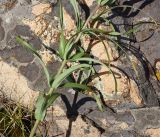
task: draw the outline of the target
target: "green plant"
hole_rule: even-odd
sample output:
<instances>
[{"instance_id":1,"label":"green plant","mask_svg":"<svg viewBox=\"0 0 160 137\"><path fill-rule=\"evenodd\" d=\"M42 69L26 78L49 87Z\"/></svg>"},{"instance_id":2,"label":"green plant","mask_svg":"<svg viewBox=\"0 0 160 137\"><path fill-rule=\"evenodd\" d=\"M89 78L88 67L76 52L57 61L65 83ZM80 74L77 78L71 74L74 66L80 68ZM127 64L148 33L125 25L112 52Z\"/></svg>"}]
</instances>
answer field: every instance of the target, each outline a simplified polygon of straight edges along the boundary
<instances>
[{"instance_id":1,"label":"green plant","mask_svg":"<svg viewBox=\"0 0 160 137\"><path fill-rule=\"evenodd\" d=\"M28 109L25 108L20 105L20 103L16 104L12 102L7 100L5 103L2 103L2 107L0 109L0 133L3 133L3 135L13 137L24 137L29 136L29 133L31 129L32 125L32 112L29 112Z\"/></svg>"},{"instance_id":2,"label":"green plant","mask_svg":"<svg viewBox=\"0 0 160 137\"><path fill-rule=\"evenodd\" d=\"M65 37L64 31L62 2L59 0L59 4L60 28L60 35L59 50L55 52L57 56L61 59L61 66L55 76L53 77L50 75L39 53L27 42L23 39L17 35L16 39L19 43L29 49L38 59L40 63L43 67L48 83L49 88L50 88L48 92L44 93L40 93L35 106L35 115L36 121L34 126L30 134L30 137L33 137L37 128L39 123L44 120L46 114L47 108L53 104L54 102L60 95L57 91L58 88L66 87L73 88L78 92L84 93L89 95L95 99L100 110L103 111L103 105L101 101L99 93L95 90L93 90L92 86L89 86L89 83L92 79L97 73L95 69L94 70L94 65L102 65L106 67L113 76L115 83L115 91L117 91L117 83L115 75L111 68L110 60L109 55L107 49L106 49L106 53L108 58L106 61L95 60L92 54L86 52L86 50L81 43L82 38L86 36L103 43L103 46L106 48L106 46L104 41L107 40L111 42L115 45L115 48L119 48L127 54L125 50L121 47L117 41L117 36L123 35L127 35L135 30L131 30L130 32L121 34L120 32L116 32L112 24L112 22L102 17L105 15L110 12L109 6L117 0L97 0L97 5L90 15L84 22L81 17L81 13L78 4L76 0L69 0L72 5L75 13L76 27L75 34L71 36L68 40ZM101 23L102 18L104 23L110 28L110 31L100 29L94 26L95 22ZM80 74L78 80L73 77L73 72L79 72ZM68 66L69 63L72 66ZM91 91L90 95L88 93Z\"/></svg>"}]
</instances>

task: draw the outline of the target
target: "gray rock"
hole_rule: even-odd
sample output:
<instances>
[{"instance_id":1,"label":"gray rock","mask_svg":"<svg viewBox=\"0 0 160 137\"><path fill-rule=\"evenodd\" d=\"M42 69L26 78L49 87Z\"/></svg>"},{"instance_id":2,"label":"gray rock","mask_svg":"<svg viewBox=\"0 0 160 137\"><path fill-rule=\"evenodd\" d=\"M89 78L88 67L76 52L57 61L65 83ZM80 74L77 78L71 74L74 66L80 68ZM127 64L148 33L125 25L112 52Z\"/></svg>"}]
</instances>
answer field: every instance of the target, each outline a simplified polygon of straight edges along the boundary
<instances>
[{"instance_id":1,"label":"gray rock","mask_svg":"<svg viewBox=\"0 0 160 137\"><path fill-rule=\"evenodd\" d=\"M18 62L23 63L28 63L32 61L33 61L34 57L32 53L27 49L26 48L21 46L17 46L17 47L11 49L12 54Z\"/></svg>"},{"instance_id":2,"label":"gray rock","mask_svg":"<svg viewBox=\"0 0 160 137\"><path fill-rule=\"evenodd\" d=\"M26 77L30 82L32 82L37 79L37 78L39 75L39 67L34 63L30 63L32 64L28 64L27 66L21 66L19 69L20 73Z\"/></svg>"},{"instance_id":3,"label":"gray rock","mask_svg":"<svg viewBox=\"0 0 160 137\"><path fill-rule=\"evenodd\" d=\"M134 131L122 131L118 133L114 133L109 137L141 137Z\"/></svg>"},{"instance_id":4,"label":"gray rock","mask_svg":"<svg viewBox=\"0 0 160 137\"><path fill-rule=\"evenodd\" d=\"M160 126L160 111L159 107L154 107L156 108L148 108L133 110L131 111L133 116L134 116L135 120L135 122L134 126L137 131L142 132L146 129L149 128L156 128Z\"/></svg>"},{"instance_id":5,"label":"gray rock","mask_svg":"<svg viewBox=\"0 0 160 137\"><path fill-rule=\"evenodd\" d=\"M57 72L61 64L60 62L56 61L54 62L49 62L47 63L47 67L49 71L49 72L51 75L55 75Z\"/></svg>"},{"instance_id":6,"label":"gray rock","mask_svg":"<svg viewBox=\"0 0 160 137\"><path fill-rule=\"evenodd\" d=\"M2 19L0 17L0 41L2 41L4 39L5 33L4 27L2 25Z\"/></svg>"},{"instance_id":7,"label":"gray rock","mask_svg":"<svg viewBox=\"0 0 160 137\"><path fill-rule=\"evenodd\" d=\"M17 25L14 29L9 31L7 34L6 40L6 44L7 48L11 48L15 47L20 46L18 42L15 40L16 36L19 36L24 37L29 39L30 37L31 39L32 34L29 27L27 26Z\"/></svg>"},{"instance_id":8,"label":"gray rock","mask_svg":"<svg viewBox=\"0 0 160 137\"><path fill-rule=\"evenodd\" d=\"M140 134L133 130L123 130L121 131L112 131L109 133L103 133L101 137L147 137L149 136L145 136L142 134Z\"/></svg>"},{"instance_id":9,"label":"gray rock","mask_svg":"<svg viewBox=\"0 0 160 137\"><path fill-rule=\"evenodd\" d=\"M138 86L140 93L140 94L143 99L144 104L148 107L159 106L158 95L160 92L160 88L155 85L157 80L153 80L151 76L154 73L149 71L151 70L148 68L149 64L154 65L155 60L160 57L159 56L160 51L159 48L159 41L160 37L159 32L159 25L157 26L153 23L143 23L140 28L139 26L139 31L135 33L131 33L129 37L126 37L131 39L133 40L122 40L126 45L123 44L121 45L128 48L128 55L134 54L134 55L139 61L140 62L136 66L139 78L136 77L135 72L132 68L130 61L126 61L126 56L124 60L122 58L123 62L122 65L119 64L122 69L127 73L127 75L134 79ZM123 1L119 1L121 5L123 4L131 6L132 6L133 4L134 8L127 7L122 9L122 8L118 10L114 10L118 16L113 21L117 24L117 29L122 30L129 31L133 26L141 21L145 22L149 21L153 21L152 18L159 22L160 18L159 14L156 14L160 12L159 6L160 6L159 0L141 1L129 1L121 0ZM142 8L142 11L138 10L138 8Z\"/></svg>"},{"instance_id":10,"label":"gray rock","mask_svg":"<svg viewBox=\"0 0 160 137\"><path fill-rule=\"evenodd\" d=\"M127 111L129 112L125 111L127 112L119 113L117 115L117 119L116 120L118 121L125 122L130 125L132 125L135 121L135 120L132 114L130 113L132 112Z\"/></svg>"},{"instance_id":11,"label":"gray rock","mask_svg":"<svg viewBox=\"0 0 160 137\"><path fill-rule=\"evenodd\" d=\"M27 49L21 45L16 41L16 36L21 36L22 38L26 38L29 43L36 49L38 50L42 47L40 47L41 43L40 39L33 35L29 28L30 27L19 25L17 25L14 29L8 32L6 39L6 45L5 49L1 50L1 55L4 59L5 56L6 58L14 56L13 57L20 63L27 63L31 62L34 58L33 54Z\"/></svg>"},{"instance_id":12,"label":"gray rock","mask_svg":"<svg viewBox=\"0 0 160 137\"><path fill-rule=\"evenodd\" d=\"M48 92L49 88L48 83L46 77L42 68L40 67L41 68L40 71L39 75L36 80L37 81L33 82L29 81L28 84L29 82L29 87L34 90L42 92Z\"/></svg>"}]
</instances>

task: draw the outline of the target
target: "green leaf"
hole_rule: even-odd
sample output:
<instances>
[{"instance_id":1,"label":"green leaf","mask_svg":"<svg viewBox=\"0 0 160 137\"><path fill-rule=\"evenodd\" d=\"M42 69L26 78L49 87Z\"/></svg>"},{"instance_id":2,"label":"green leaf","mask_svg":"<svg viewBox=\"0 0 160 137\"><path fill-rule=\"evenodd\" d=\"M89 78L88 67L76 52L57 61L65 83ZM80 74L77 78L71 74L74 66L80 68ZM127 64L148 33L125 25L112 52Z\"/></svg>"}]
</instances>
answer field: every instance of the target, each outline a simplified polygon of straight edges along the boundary
<instances>
[{"instance_id":1,"label":"green leaf","mask_svg":"<svg viewBox=\"0 0 160 137\"><path fill-rule=\"evenodd\" d=\"M123 35L129 35L133 33L135 33L139 31L139 28L138 28L140 25L137 26L128 30L127 32L123 33Z\"/></svg>"},{"instance_id":2,"label":"green leaf","mask_svg":"<svg viewBox=\"0 0 160 137\"><path fill-rule=\"evenodd\" d=\"M84 49L82 47L79 46L74 47L75 49L74 52L72 52L72 54L69 55L68 57L68 59L72 59L74 57L78 58L76 57L78 53L79 54L78 57L82 55L83 56L85 53ZM83 55L82 54L83 54Z\"/></svg>"},{"instance_id":3,"label":"green leaf","mask_svg":"<svg viewBox=\"0 0 160 137\"><path fill-rule=\"evenodd\" d=\"M63 1L59 0L59 11L60 23L61 30L63 30L63 13L62 2Z\"/></svg>"},{"instance_id":4,"label":"green leaf","mask_svg":"<svg viewBox=\"0 0 160 137\"><path fill-rule=\"evenodd\" d=\"M56 78L53 83L52 86L52 88L57 89L57 88L65 78L71 74L73 72L78 69L85 68L87 68L91 66L87 64L78 64L80 65L76 65L72 67L70 67L70 68L66 70L57 77Z\"/></svg>"},{"instance_id":5,"label":"green leaf","mask_svg":"<svg viewBox=\"0 0 160 137\"><path fill-rule=\"evenodd\" d=\"M35 108L36 106L35 114L35 118L40 121L43 121L45 117L46 113L48 107L52 105L52 104L60 95L60 93L55 92L53 93L51 94L53 95L47 95L47 96L44 94L40 94L37 100L36 104Z\"/></svg>"},{"instance_id":6,"label":"green leaf","mask_svg":"<svg viewBox=\"0 0 160 137\"><path fill-rule=\"evenodd\" d=\"M64 35L63 21L63 14L62 1L60 0L59 3L59 10L60 22L60 26L61 32L60 37L59 50L58 49L60 57L63 59L64 59L64 54L65 50L66 42Z\"/></svg>"},{"instance_id":7,"label":"green leaf","mask_svg":"<svg viewBox=\"0 0 160 137\"><path fill-rule=\"evenodd\" d=\"M110 5L109 6L117 0L98 0L98 4L102 6L106 5Z\"/></svg>"},{"instance_id":8,"label":"green leaf","mask_svg":"<svg viewBox=\"0 0 160 137\"><path fill-rule=\"evenodd\" d=\"M102 0L97 0L97 2L100 6Z\"/></svg>"},{"instance_id":9,"label":"green leaf","mask_svg":"<svg viewBox=\"0 0 160 137\"><path fill-rule=\"evenodd\" d=\"M110 32L107 34L114 36L120 36L122 34L120 32L112 31L114 32Z\"/></svg>"},{"instance_id":10,"label":"green leaf","mask_svg":"<svg viewBox=\"0 0 160 137\"><path fill-rule=\"evenodd\" d=\"M110 66L110 63L108 63L108 65L105 64L98 60L97 60L90 58L79 58L81 59L76 59L78 60L85 59L87 61L88 59L89 63L91 61L102 65L108 68L114 79L115 85L115 90L117 94L117 86L118 88L117 81L115 75L112 70ZM90 33L94 36L98 38L102 43L104 43L103 40L102 40L97 36L98 35L93 32L93 31L89 31L89 33ZM107 56L109 57L108 54Z\"/></svg>"},{"instance_id":11,"label":"green leaf","mask_svg":"<svg viewBox=\"0 0 160 137\"><path fill-rule=\"evenodd\" d=\"M110 5L114 3L115 2L117 1L115 0L110 0L109 2L108 0L108 5Z\"/></svg>"},{"instance_id":12,"label":"green leaf","mask_svg":"<svg viewBox=\"0 0 160 137\"><path fill-rule=\"evenodd\" d=\"M16 36L16 41L26 48L30 50L35 57L39 60L39 62L42 66L46 76L49 87L50 87L50 76L48 70L43 61L41 57L36 50L37 49L35 49L28 43L23 39L21 37L17 36Z\"/></svg>"},{"instance_id":13,"label":"green leaf","mask_svg":"<svg viewBox=\"0 0 160 137\"><path fill-rule=\"evenodd\" d=\"M46 103L47 99L45 95L46 94L40 94L37 100L36 104L35 108L36 106L35 114L35 118L40 121L43 121L45 117L46 113Z\"/></svg>"},{"instance_id":14,"label":"green leaf","mask_svg":"<svg viewBox=\"0 0 160 137\"><path fill-rule=\"evenodd\" d=\"M110 0L101 0L100 6L101 5L102 6L108 3Z\"/></svg>"},{"instance_id":15,"label":"green leaf","mask_svg":"<svg viewBox=\"0 0 160 137\"><path fill-rule=\"evenodd\" d=\"M74 45L73 39L70 39L67 43L65 47L64 59L68 59L68 56L70 52Z\"/></svg>"},{"instance_id":16,"label":"green leaf","mask_svg":"<svg viewBox=\"0 0 160 137\"><path fill-rule=\"evenodd\" d=\"M77 24L77 29L80 30L82 26L82 21L80 17L81 17L80 10L79 11L77 0L70 0L70 2L72 5L73 6L76 17L76 24L77 22L76 26Z\"/></svg>"},{"instance_id":17,"label":"green leaf","mask_svg":"<svg viewBox=\"0 0 160 137\"><path fill-rule=\"evenodd\" d=\"M77 0L70 0L70 2L72 5L76 14L76 16L79 16L80 14L79 8L78 7Z\"/></svg>"},{"instance_id":18,"label":"green leaf","mask_svg":"<svg viewBox=\"0 0 160 137\"><path fill-rule=\"evenodd\" d=\"M110 66L110 63L107 65L103 63L100 61L90 58L80 58L81 59L77 59L77 62L79 60L83 60L84 59L84 61L94 62L102 65L108 68L110 72L113 76L115 83L115 90L117 94L117 81L115 75L112 70ZM96 33L95 34L93 29L93 32L91 28L91 31L89 31L87 30L88 33L91 34L96 37L103 43L103 42ZM86 31L85 29L84 31Z\"/></svg>"},{"instance_id":19,"label":"green leaf","mask_svg":"<svg viewBox=\"0 0 160 137\"><path fill-rule=\"evenodd\" d=\"M70 83L65 83L63 86L63 87L68 88L76 88L84 90L91 90L87 85L75 83L69 82Z\"/></svg>"},{"instance_id":20,"label":"green leaf","mask_svg":"<svg viewBox=\"0 0 160 137\"><path fill-rule=\"evenodd\" d=\"M39 58L41 59L41 56L37 53L36 49L35 49L28 43L23 39L21 37L17 36L16 37L16 41L23 46L24 46L30 50L31 52Z\"/></svg>"},{"instance_id":21,"label":"green leaf","mask_svg":"<svg viewBox=\"0 0 160 137\"><path fill-rule=\"evenodd\" d=\"M93 96L96 101L97 105L99 109L99 110L103 112L104 110L103 109L103 105L101 100L100 95L98 95L94 93Z\"/></svg>"},{"instance_id":22,"label":"green leaf","mask_svg":"<svg viewBox=\"0 0 160 137\"><path fill-rule=\"evenodd\" d=\"M53 104L53 103L61 94L57 92L53 92L55 93L52 93L52 95L48 95L47 98L47 104L46 108L47 108Z\"/></svg>"},{"instance_id":23,"label":"green leaf","mask_svg":"<svg viewBox=\"0 0 160 137\"><path fill-rule=\"evenodd\" d=\"M75 61L83 56L84 56L84 52L79 52L81 53L78 53L72 56L70 60L73 61Z\"/></svg>"},{"instance_id":24,"label":"green leaf","mask_svg":"<svg viewBox=\"0 0 160 137\"><path fill-rule=\"evenodd\" d=\"M130 57L129 55L128 57L128 54L125 49L122 49L124 48L120 45L119 44L118 42L109 38L107 39L110 40L112 42L118 47L125 53L126 57L131 63L132 67L135 72L136 76L139 77L137 74L137 71Z\"/></svg>"},{"instance_id":25,"label":"green leaf","mask_svg":"<svg viewBox=\"0 0 160 137\"><path fill-rule=\"evenodd\" d=\"M115 36L119 36L122 34L120 32L112 31L113 32L108 32L104 30L98 29L93 29L89 28L91 29L85 29L84 28L83 33L89 34L93 34L94 31L95 34L94 35L101 35L99 34L108 35ZM99 36L95 36L97 37Z\"/></svg>"},{"instance_id":26,"label":"green leaf","mask_svg":"<svg viewBox=\"0 0 160 137\"><path fill-rule=\"evenodd\" d=\"M77 59L77 61L87 61L96 63L108 68L110 72L113 76L115 83L115 89L117 93L117 81L115 76L113 72L110 67L110 65L107 65L98 60L90 58L79 58L81 59Z\"/></svg>"},{"instance_id":27,"label":"green leaf","mask_svg":"<svg viewBox=\"0 0 160 137\"><path fill-rule=\"evenodd\" d=\"M93 32L96 33L101 34L105 34L110 33L106 31L101 29L93 28L88 28L90 29L87 28L85 29L83 29L83 33L85 33L89 34Z\"/></svg>"},{"instance_id":28,"label":"green leaf","mask_svg":"<svg viewBox=\"0 0 160 137\"><path fill-rule=\"evenodd\" d=\"M64 57L64 59L67 59L65 60L69 59L70 56L73 56L71 54L74 48L78 47L76 44L75 38L76 39L80 32L78 32L72 36L66 43Z\"/></svg>"}]
</instances>

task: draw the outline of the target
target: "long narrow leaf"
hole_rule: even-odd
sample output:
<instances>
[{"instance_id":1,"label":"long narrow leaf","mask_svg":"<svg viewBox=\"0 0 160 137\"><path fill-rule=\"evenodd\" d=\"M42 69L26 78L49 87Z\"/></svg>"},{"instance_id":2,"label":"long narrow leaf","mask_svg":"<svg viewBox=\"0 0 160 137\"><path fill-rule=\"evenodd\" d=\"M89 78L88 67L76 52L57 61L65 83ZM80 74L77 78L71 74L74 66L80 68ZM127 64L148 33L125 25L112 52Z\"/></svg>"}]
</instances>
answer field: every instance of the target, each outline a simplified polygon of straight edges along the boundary
<instances>
[{"instance_id":1,"label":"long narrow leaf","mask_svg":"<svg viewBox=\"0 0 160 137\"><path fill-rule=\"evenodd\" d=\"M81 59L77 59L77 61L89 61L90 63L90 61L101 65L108 68L110 72L113 76L115 83L115 89L117 93L117 81L115 76L113 72L108 65L105 64L98 60L90 58L79 58Z\"/></svg>"},{"instance_id":2,"label":"long narrow leaf","mask_svg":"<svg viewBox=\"0 0 160 137\"><path fill-rule=\"evenodd\" d=\"M99 109L101 109L99 110L103 112L103 104L102 104L100 96L94 93L93 96L96 101L97 104Z\"/></svg>"},{"instance_id":3,"label":"long narrow leaf","mask_svg":"<svg viewBox=\"0 0 160 137\"><path fill-rule=\"evenodd\" d=\"M127 52L124 50L126 49L124 49L115 41L109 38L107 39L110 40L112 42L123 51L127 58L131 63L133 69L137 77L139 77L139 75L137 73L136 67L134 65L133 60L132 62L130 56L128 56Z\"/></svg>"},{"instance_id":4,"label":"long narrow leaf","mask_svg":"<svg viewBox=\"0 0 160 137\"><path fill-rule=\"evenodd\" d=\"M102 6L109 2L110 1L112 0L101 0L101 4L100 2L101 6Z\"/></svg>"},{"instance_id":5,"label":"long narrow leaf","mask_svg":"<svg viewBox=\"0 0 160 137\"><path fill-rule=\"evenodd\" d=\"M36 104L35 108L36 106L35 114L35 118L38 120L43 121L44 118L46 114L46 103L47 99L45 95L44 94L40 94L37 100Z\"/></svg>"},{"instance_id":6,"label":"long narrow leaf","mask_svg":"<svg viewBox=\"0 0 160 137\"><path fill-rule=\"evenodd\" d=\"M79 52L81 53L78 53L73 56L72 56L70 60L73 61L75 61L83 56L84 56L84 52Z\"/></svg>"},{"instance_id":7,"label":"long narrow leaf","mask_svg":"<svg viewBox=\"0 0 160 137\"><path fill-rule=\"evenodd\" d=\"M42 66L46 76L48 83L49 87L50 85L50 76L48 70L43 61L41 57L36 50L37 49L35 49L28 43L23 39L18 36L16 36L16 41L21 44L21 45L25 47L31 51L36 58L37 56L37 58Z\"/></svg>"},{"instance_id":8,"label":"long narrow leaf","mask_svg":"<svg viewBox=\"0 0 160 137\"><path fill-rule=\"evenodd\" d=\"M51 95L48 95L47 98L47 103L46 108L47 108L52 105L52 104L61 94L57 92L55 92Z\"/></svg>"},{"instance_id":9,"label":"long narrow leaf","mask_svg":"<svg viewBox=\"0 0 160 137\"><path fill-rule=\"evenodd\" d=\"M69 82L71 83L66 83L62 86L68 88L76 88L84 90L90 90L90 89L87 85L75 83L73 83Z\"/></svg>"},{"instance_id":10,"label":"long narrow leaf","mask_svg":"<svg viewBox=\"0 0 160 137\"><path fill-rule=\"evenodd\" d=\"M71 74L73 72L78 69L85 68L87 68L91 66L87 64L80 64L75 66L74 66L66 70L55 79L52 85L53 88L54 86L54 89L58 89L57 88L65 78Z\"/></svg>"},{"instance_id":11,"label":"long narrow leaf","mask_svg":"<svg viewBox=\"0 0 160 137\"><path fill-rule=\"evenodd\" d=\"M63 13L62 2L63 1L59 0L59 11L60 23L61 30L63 30Z\"/></svg>"},{"instance_id":12,"label":"long narrow leaf","mask_svg":"<svg viewBox=\"0 0 160 137\"><path fill-rule=\"evenodd\" d=\"M63 13L62 2L63 1L59 0L59 10L60 24L61 33L60 36L59 50L59 53L60 57L64 59L64 55L66 43L64 35L64 31L63 22L64 24L63 19Z\"/></svg>"},{"instance_id":13,"label":"long narrow leaf","mask_svg":"<svg viewBox=\"0 0 160 137\"><path fill-rule=\"evenodd\" d=\"M76 16L77 20L80 16L80 13L77 2L76 0L70 0L70 2L72 5L74 9Z\"/></svg>"},{"instance_id":14,"label":"long narrow leaf","mask_svg":"<svg viewBox=\"0 0 160 137\"><path fill-rule=\"evenodd\" d=\"M94 59L88 58L88 61L92 61L96 63L100 64L108 68L114 79L115 85L115 90L117 94L117 88L118 90L117 86L118 87L117 81L115 75L110 67L110 64L108 65L105 64L100 61ZM96 34L92 31L87 31L87 33L90 33L96 37L103 43L103 41L96 35L98 34Z\"/></svg>"}]
</instances>

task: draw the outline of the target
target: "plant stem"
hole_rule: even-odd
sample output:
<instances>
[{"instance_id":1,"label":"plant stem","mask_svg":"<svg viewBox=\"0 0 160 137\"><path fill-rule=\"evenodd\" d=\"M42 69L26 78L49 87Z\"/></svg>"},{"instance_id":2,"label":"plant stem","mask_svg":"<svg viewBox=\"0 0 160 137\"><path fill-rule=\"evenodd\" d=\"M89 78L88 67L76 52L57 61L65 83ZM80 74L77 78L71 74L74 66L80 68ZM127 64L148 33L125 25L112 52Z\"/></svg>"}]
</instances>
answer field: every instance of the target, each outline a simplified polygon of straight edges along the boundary
<instances>
[{"instance_id":1,"label":"plant stem","mask_svg":"<svg viewBox=\"0 0 160 137\"><path fill-rule=\"evenodd\" d=\"M97 5L93 11L92 11L90 15L87 19L82 29L84 29L88 24L91 18L97 11L100 7L100 5Z\"/></svg>"},{"instance_id":2,"label":"plant stem","mask_svg":"<svg viewBox=\"0 0 160 137\"><path fill-rule=\"evenodd\" d=\"M40 122L41 121L37 120L36 121L33 128L32 129L29 137L34 137L34 135Z\"/></svg>"},{"instance_id":3,"label":"plant stem","mask_svg":"<svg viewBox=\"0 0 160 137\"><path fill-rule=\"evenodd\" d=\"M55 77L55 78L59 76L62 72L67 62L67 60L63 60L63 61L60 68ZM55 90L55 88L53 87L51 87L48 93L48 95L51 95Z\"/></svg>"},{"instance_id":4,"label":"plant stem","mask_svg":"<svg viewBox=\"0 0 160 137\"><path fill-rule=\"evenodd\" d=\"M67 60L63 60L62 64L59 70L56 75L57 76L62 73L63 70L67 62Z\"/></svg>"},{"instance_id":5,"label":"plant stem","mask_svg":"<svg viewBox=\"0 0 160 137\"><path fill-rule=\"evenodd\" d=\"M92 11L90 15L87 19L83 27L82 28L83 31L84 27L85 29L88 24L91 18L96 12L100 7L100 5L97 5L95 9ZM75 42L76 44L79 40L82 34L82 32L80 32L75 40L74 44Z\"/></svg>"}]
</instances>

